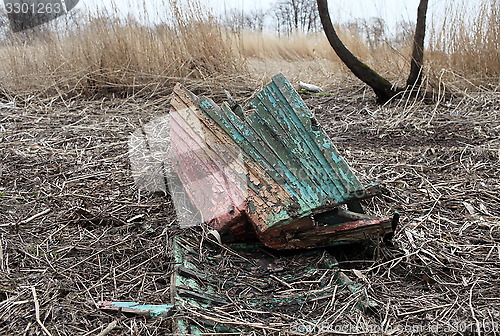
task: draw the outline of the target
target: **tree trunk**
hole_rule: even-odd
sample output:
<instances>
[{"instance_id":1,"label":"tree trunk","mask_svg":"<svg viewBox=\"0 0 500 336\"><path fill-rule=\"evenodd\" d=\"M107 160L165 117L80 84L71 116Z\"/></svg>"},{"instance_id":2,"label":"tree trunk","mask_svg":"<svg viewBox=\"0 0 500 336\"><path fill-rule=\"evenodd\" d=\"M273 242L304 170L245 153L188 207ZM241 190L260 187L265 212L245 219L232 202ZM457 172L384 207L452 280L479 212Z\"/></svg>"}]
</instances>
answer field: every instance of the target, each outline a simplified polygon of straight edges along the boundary
<instances>
[{"instance_id":1,"label":"tree trunk","mask_svg":"<svg viewBox=\"0 0 500 336\"><path fill-rule=\"evenodd\" d=\"M327 38L330 44L343 63L350 69L353 74L373 89L377 97L378 102L385 103L401 90L393 87L393 85L387 80L379 75L350 52L343 43L338 36L331 21L329 13L327 0L317 0L319 15Z\"/></svg>"},{"instance_id":2,"label":"tree trunk","mask_svg":"<svg viewBox=\"0 0 500 336\"><path fill-rule=\"evenodd\" d=\"M418 7L417 16L417 20L414 38L412 56L410 73L407 82L407 87L411 88L415 88L421 86L422 76L422 72L424 52L424 44L426 25L426 15L428 4L428 0L421 0Z\"/></svg>"}]
</instances>

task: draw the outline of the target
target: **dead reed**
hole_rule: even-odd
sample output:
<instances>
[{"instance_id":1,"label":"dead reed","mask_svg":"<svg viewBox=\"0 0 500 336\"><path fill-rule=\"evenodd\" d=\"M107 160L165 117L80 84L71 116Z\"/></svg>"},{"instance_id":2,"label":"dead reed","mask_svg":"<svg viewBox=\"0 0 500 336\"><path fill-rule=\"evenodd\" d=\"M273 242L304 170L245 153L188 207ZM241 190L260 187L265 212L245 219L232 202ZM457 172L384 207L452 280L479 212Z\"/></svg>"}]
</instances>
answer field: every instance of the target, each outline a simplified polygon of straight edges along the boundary
<instances>
[{"instance_id":1,"label":"dead reed","mask_svg":"<svg viewBox=\"0 0 500 336\"><path fill-rule=\"evenodd\" d=\"M430 41L428 51L428 66L434 72L435 76L456 87L465 87L471 90L497 91L499 87L500 63L500 16L498 0L485 0L475 6L465 1L458 1L449 4L441 24L430 27Z\"/></svg>"},{"instance_id":2,"label":"dead reed","mask_svg":"<svg viewBox=\"0 0 500 336\"><path fill-rule=\"evenodd\" d=\"M232 38L216 20L208 14L204 14L198 7L184 6L180 8L172 1L171 6L172 12L169 22L151 27L142 24L133 18L123 18L114 13L103 12L93 15L80 15L69 17L66 29L44 31L36 35L13 37L0 46L1 72L4 90L20 94L35 94L45 96L66 96L73 97L81 95L90 96L97 94L113 94L121 96L140 93L146 94L153 92L160 93L168 89L174 81L182 81L187 84L194 83L200 88L220 85L230 78L237 83L239 77L246 76L241 57L230 41Z\"/></svg>"},{"instance_id":3,"label":"dead reed","mask_svg":"<svg viewBox=\"0 0 500 336\"><path fill-rule=\"evenodd\" d=\"M4 39L0 45L0 73L3 91L12 95L72 98L80 96L116 95L121 96L137 94L146 95L167 93L174 82L181 81L205 91L217 91L224 84L243 89L268 80L253 66L256 62L265 65L270 72L296 68L300 72L301 62L319 62L323 67L313 70L318 77L317 84L326 84L331 77L347 71L333 52L322 34L279 36L268 33L231 31L209 12L196 4L170 1L170 12L164 14L163 24L145 25L133 17L124 18L115 13L101 12L91 16L80 12L68 18L63 29L45 28L37 34L15 36ZM429 30L429 43L426 58L426 72L435 87L443 85L456 91L497 90L500 70L498 0L483 0L477 15L470 17L465 5L450 4L445 20L439 27L436 22ZM356 55L398 84L403 84L408 70L409 43L396 45L387 40L375 47L369 47L361 35L345 26L339 26L339 33L346 44Z\"/></svg>"}]
</instances>

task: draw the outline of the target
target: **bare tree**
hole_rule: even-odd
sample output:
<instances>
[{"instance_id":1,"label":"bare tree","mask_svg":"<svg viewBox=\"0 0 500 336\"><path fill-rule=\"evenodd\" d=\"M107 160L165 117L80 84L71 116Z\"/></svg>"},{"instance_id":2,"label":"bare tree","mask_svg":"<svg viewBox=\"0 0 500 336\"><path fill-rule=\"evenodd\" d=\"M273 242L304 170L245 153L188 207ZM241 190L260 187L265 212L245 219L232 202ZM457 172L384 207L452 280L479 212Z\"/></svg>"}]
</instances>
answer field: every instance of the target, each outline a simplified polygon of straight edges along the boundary
<instances>
[{"instance_id":1,"label":"bare tree","mask_svg":"<svg viewBox=\"0 0 500 336\"><path fill-rule=\"evenodd\" d=\"M318 9L322 25L330 44L339 57L354 75L371 87L374 91L377 97L378 102L382 103L386 102L402 90L402 88L398 88L394 86L386 79L381 76L360 60L348 50L338 36L332 23L329 12L327 0L317 0ZM418 10L417 21L414 38L411 69L407 82L407 87L414 88L420 86L422 75L423 55L425 32L425 24L428 0L420 0L420 4Z\"/></svg>"},{"instance_id":2,"label":"bare tree","mask_svg":"<svg viewBox=\"0 0 500 336\"><path fill-rule=\"evenodd\" d=\"M233 32L239 32L243 30L245 21L244 18L244 14L242 11L235 8L233 8L227 11L226 11L222 17L222 21L224 25L225 25Z\"/></svg>"},{"instance_id":3,"label":"bare tree","mask_svg":"<svg viewBox=\"0 0 500 336\"><path fill-rule=\"evenodd\" d=\"M414 31L415 23L410 21L402 20L404 21L400 21L396 22L396 29L395 36L390 43L396 46L404 46L409 45L409 44L412 39L412 38Z\"/></svg>"},{"instance_id":4,"label":"bare tree","mask_svg":"<svg viewBox=\"0 0 500 336\"><path fill-rule=\"evenodd\" d=\"M310 32L315 31L320 27L319 14L315 5L315 0L280 0L274 7L274 14L276 19L278 32L290 33L295 31Z\"/></svg>"},{"instance_id":5,"label":"bare tree","mask_svg":"<svg viewBox=\"0 0 500 336\"><path fill-rule=\"evenodd\" d=\"M407 86L412 88L420 86L422 79L422 70L424 54L424 44L426 25L426 16L428 4L428 0L421 0L418 8L417 15L417 20L414 38L413 49L411 63L411 67L409 76L407 80Z\"/></svg>"},{"instance_id":6,"label":"bare tree","mask_svg":"<svg viewBox=\"0 0 500 336\"><path fill-rule=\"evenodd\" d=\"M322 24L326 35L332 47L339 57L353 73L357 77L368 85L374 90L379 102L386 102L398 92L389 81L379 75L350 52L342 42L338 36L335 30L331 20L328 8L327 0L317 0L318 8Z\"/></svg>"},{"instance_id":7,"label":"bare tree","mask_svg":"<svg viewBox=\"0 0 500 336\"><path fill-rule=\"evenodd\" d=\"M244 27L253 31L263 31L265 22L267 15L263 10L253 10L244 15Z\"/></svg>"},{"instance_id":8,"label":"bare tree","mask_svg":"<svg viewBox=\"0 0 500 336\"><path fill-rule=\"evenodd\" d=\"M264 29L265 21L267 17L267 13L262 10L253 10L247 13L240 10L235 9L231 9L224 15L222 19L223 23L229 27L233 32L239 32L243 30L257 31L261 31Z\"/></svg>"},{"instance_id":9,"label":"bare tree","mask_svg":"<svg viewBox=\"0 0 500 336\"><path fill-rule=\"evenodd\" d=\"M364 22L360 20L356 20L354 21L350 21L341 25L344 31L348 33L349 33L349 35L354 37L358 37L358 38L364 35Z\"/></svg>"}]
</instances>

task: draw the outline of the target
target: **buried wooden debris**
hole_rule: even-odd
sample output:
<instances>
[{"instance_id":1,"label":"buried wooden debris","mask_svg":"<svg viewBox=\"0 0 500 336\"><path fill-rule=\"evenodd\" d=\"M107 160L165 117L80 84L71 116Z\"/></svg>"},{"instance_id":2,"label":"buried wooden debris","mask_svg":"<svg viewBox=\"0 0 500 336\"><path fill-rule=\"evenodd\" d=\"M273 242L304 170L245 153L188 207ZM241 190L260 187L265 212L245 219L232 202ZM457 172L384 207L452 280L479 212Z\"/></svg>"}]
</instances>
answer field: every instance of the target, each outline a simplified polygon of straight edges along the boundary
<instances>
[{"instance_id":1,"label":"buried wooden debris","mask_svg":"<svg viewBox=\"0 0 500 336\"><path fill-rule=\"evenodd\" d=\"M378 307L377 303L369 298L365 287L361 284L352 280L340 269L338 261L332 256L328 254L323 260L324 265L329 268L335 270L336 274L336 278L337 282L341 285L345 285L349 289L353 295L358 295L357 304L357 308L361 311L366 313L375 312Z\"/></svg>"},{"instance_id":2,"label":"buried wooden debris","mask_svg":"<svg viewBox=\"0 0 500 336\"><path fill-rule=\"evenodd\" d=\"M196 232L186 232L182 235L173 237L170 250L175 267L171 278L171 304L175 305L179 314L173 316L173 333L181 335L196 335L229 333L244 334L266 329L280 331L284 334L306 335L300 332L294 333L292 328L287 332L287 324L300 319L306 314L308 323L313 325L325 322L325 313L333 302L344 305L352 314L369 313L377 313L378 305L369 296L364 284L348 277L341 269L336 259L325 249L285 252L269 250L259 243L229 244L224 246L209 237L203 238ZM257 320L263 323L248 322Z\"/></svg>"},{"instance_id":3,"label":"buried wooden debris","mask_svg":"<svg viewBox=\"0 0 500 336\"><path fill-rule=\"evenodd\" d=\"M331 140L289 82L281 74L273 77L272 81L244 109L233 101L219 106L207 97L198 97L179 84L174 88L170 114L172 121L170 138L175 171L191 201L202 215L203 219L219 232L223 242L241 240L254 236L267 246L276 249L300 249L371 240L392 235L398 218L375 218L364 214L359 200L374 197L379 191L375 185L363 186L345 161L339 154ZM348 210L343 209L341 205L346 205Z\"/></svg>"}]
</instances>

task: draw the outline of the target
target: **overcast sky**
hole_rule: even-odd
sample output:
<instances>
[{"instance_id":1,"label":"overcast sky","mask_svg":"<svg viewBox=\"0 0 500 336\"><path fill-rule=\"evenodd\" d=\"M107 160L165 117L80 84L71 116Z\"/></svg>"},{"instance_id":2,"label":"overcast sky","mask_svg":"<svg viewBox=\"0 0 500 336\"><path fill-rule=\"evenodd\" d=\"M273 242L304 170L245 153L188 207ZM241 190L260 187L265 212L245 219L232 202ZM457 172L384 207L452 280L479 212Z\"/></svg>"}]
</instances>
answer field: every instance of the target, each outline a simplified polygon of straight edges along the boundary
<instances>
[{"instance_id":1,"label":"overcast sky","mask_svg":"<svg viewBox=\"0 0 500 336\"><path fill-rule=\"evenodd\" d=\"M336 22L354 21L361 18L366 19L377 17L384 19L389 28L394 29L395 23L399 21L415 21L419 0L329 0L331 18ZM77 8L95 11L96 8L107 9L114 13L118 11L120 16L135 15L142 21L141 17L146 11L149 21L160 22L169 16L164 13L168 12L168 0L80 0ZM200 4L212 10L214 14L220 15L232 9L247 11L258 9L270 12L272 7L278 0L198 0ZM428 14L428 22L439 22L444 15L445 8L451 6L458 7L464 4L469 8L464 12L469 13L474 13L474 8L484 0L430 0ZM188 0L176 0L182 3L195 2Z\"/></svg>"}]
</instances>

